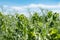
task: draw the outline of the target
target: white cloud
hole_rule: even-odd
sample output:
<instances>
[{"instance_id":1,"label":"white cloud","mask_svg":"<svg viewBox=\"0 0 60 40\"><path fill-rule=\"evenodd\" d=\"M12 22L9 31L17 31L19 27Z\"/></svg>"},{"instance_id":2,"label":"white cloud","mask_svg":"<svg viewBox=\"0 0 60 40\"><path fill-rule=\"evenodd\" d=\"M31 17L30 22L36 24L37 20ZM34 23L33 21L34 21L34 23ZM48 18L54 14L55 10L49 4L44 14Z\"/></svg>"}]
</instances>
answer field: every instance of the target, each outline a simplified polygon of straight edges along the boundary
<instances>
[{"instance_id":1,"label":"white cloud","mask_svg":"<svg viewBox=\"0 0 60 40\"><path fill-rule=\"evenodd\" d=\"M38 12L37 10L40 10L36 8L41 8L51 10L54 12L59 12L60 14L60 4L55 5L51 5L39 4L29 4L31 5L19 6L12 6L11 8L19 11L19 9L21 13L25 13L27 8L31 8L33 11L37 11Z\"/></svg>"},{"instance_id":2,"label":"white cloud","mask_svg":"<svg viewBox=\"0 0 60 40\"><path fill-rule=\"evenodd\" d=\"M57 8L58 10L60 7L60 5L50 5L38 4L29 4L31 5L19 6L12 6L11 8L15 9L20 10L28 8L40 8L38 7L44 8L51 9L49 8L53 9Z\"/></svg>"},{"instance_id":3,"label":"white cloud","mask_svg":"<svg viewBox=\"0 0 60 40\"><path fill-rule=\"evenodd\" d=\"M11 13L15 13L15 10L17 12L18 10L18 13L22 13L28 16L30 14L26 14L28 13L27 9L30 8L32 13L34 12L32 11L36 11L40 13L41 11L38 9L41 8L51 10L54 12L59 12L60 14L60 4L55 5L51 5L39 4L29 4L31 5L19 6L11 6L3 5L4 10L6 11L5 14L9 13L13 14Z\"/></svg>"},{"instance_id":4,"label":"white cloud","mask_svg":"<svg viewBox=\"0 0 60 40\"><path fill-rule=\"evenodd\" d=\"M37 8L42 8L51 10L55 12L60 12L60 4L55 5L51 5L39 4L29 4L31 5L19 6L13 6L7 7L7 5L4 5L4 7L10 8L16 10L23 12L27 10L26 9L30 8L35 10L36 9L37 11Z\"/></svg>"}]
</instances>

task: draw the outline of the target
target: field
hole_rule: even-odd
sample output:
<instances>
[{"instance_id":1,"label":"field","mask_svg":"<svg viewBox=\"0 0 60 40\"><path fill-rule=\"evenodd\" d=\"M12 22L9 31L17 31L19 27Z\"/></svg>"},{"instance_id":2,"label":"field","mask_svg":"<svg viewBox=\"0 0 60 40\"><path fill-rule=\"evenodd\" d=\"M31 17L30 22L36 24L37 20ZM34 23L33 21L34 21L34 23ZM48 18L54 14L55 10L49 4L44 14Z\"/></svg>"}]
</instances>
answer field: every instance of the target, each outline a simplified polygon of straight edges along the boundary
<instances>
[{"instance_id":1,"label":"field","mask_svg":"<svg viewBox=\"0 0 60 40\"><path fill-rule=\"evenodd\" d=\"M0 40L60 40L60 14L55 12L54 14L52 11L48 11L45 16L44 14L42 15L38 14L40 13L35 12L31 15L28 17L25 16L27 15L22 14L8 15L10 14L4 15L1 11L0 14Z\"/></svg>"}]
</instances>

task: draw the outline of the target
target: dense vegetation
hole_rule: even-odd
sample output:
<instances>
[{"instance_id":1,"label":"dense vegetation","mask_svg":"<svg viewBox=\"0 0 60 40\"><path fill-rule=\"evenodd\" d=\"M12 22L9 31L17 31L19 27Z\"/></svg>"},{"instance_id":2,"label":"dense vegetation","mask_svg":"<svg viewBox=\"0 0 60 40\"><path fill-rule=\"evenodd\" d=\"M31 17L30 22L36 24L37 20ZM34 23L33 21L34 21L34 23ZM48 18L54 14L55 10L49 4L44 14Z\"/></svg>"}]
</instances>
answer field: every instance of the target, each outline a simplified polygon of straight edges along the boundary
<instances>
[{"instance_id":1,"label":"dense vegetation","mask_svg":"<svg viewBox=\"0 0 60 40\"><path fill-rule=\"evenodd\" d=\"M7 15L4 15L4 14L0 12L0 40L60 40L60 17L59 13L54 13L51 11L49 11L45 14L47 15L40 15L36 12L32 15L29 17L27 17L23 14Z\"/></svg>"}]
</instances>

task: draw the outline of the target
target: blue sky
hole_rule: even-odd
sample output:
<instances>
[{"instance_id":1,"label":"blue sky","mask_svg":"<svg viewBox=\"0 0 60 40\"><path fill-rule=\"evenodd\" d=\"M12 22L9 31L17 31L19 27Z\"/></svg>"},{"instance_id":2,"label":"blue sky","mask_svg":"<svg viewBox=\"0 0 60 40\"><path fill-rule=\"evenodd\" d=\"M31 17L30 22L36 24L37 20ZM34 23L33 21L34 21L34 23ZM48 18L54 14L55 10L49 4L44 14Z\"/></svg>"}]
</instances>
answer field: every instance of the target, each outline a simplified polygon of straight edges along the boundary
<instances>
[{"instance_id":1,"label":"blue sky","mask_svg":"<svg viewBox=\"0 0 60 40\"><path fill-rule=\"evenodd\" d=\"M19 6L32 4L41 4L52 5L56 5L60 3L60 0L0 0L0 5L4 5L13 6Z\"/></svg>"},{"instance_id":2,"label":"blue sky","mask_svg":"<svg viewBox=\"0 0 60 40\"><path fill-rule=\"evenodd\" d=\"M36 9L36 8L40 8L41 7L41 8L49 9L55 12L60 12L60 0L0 0L0 6L3 5L4 8L6 7L8 9L7 11L9 10L9 11L11 11L11 9L17 10L18 11L25 13L27 8L32 8L33 11L35 10L35 11L39 11L39 9ZM11 9L8 9L8 8L11 8ZM34 8L35 8L35 9Z\"/></svg>"}]
</instances>

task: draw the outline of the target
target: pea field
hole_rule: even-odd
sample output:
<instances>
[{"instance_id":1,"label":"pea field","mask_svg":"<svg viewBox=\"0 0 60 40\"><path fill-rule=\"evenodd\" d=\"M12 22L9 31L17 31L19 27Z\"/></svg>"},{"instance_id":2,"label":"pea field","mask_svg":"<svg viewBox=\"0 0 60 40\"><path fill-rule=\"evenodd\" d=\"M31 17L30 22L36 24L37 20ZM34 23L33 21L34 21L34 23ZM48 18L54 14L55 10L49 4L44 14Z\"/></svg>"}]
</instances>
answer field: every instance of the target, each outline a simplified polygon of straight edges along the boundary
<instances>
[{"instance_id":1,"label":"pea field","mask_svg":"<svg viewBox=\"0 0 60 40\"><path fill-rule=\"evenodd\" d=\"M55 14L53 11L49 11L45 14L47 15L40 15L39 13L35 12L31 15L28 17L26 17L26 15L22 14L8 15L10 14L4 15L4 13L0 12L0 40L60 40L60 13L55 12Z\"/></svg>"}]
</instances>

